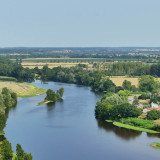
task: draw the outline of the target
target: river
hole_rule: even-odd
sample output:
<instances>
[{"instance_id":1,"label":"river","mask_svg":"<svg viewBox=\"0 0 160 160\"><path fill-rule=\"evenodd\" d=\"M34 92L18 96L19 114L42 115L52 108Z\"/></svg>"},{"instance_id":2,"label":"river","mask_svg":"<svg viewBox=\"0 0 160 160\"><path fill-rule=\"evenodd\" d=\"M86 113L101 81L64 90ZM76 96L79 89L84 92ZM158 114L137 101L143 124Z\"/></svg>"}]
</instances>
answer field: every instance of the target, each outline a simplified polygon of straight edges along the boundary
<instances>
[{"instance_id":1,"label":"river","mask_svg":"<svg viewBox=\"0 0 160 160\"><path fill-rule=\"evenodd\" d=\"M101 98L90 90L90 87L78 86L74 84L67 84L54 82L42 83L37 80L33 84L41 88L57 90L63 86L65 93L64 91L63 101L58 102L55 104L46 104L41 106L37 106L38 102L43 101L45 97L45 95L27 98L19 98L17 106L11 109L8 114L7 126L4 131L6 132L5 136L12 144L14 151L16 150L16 144L20 143L26 152L31 152L34 160L107 160L160 160L160 151L154 149L149 146L150 143L160 141L159 135L151 134L129 130L113 126L113 125L95 119L94 113L95 103Z\"/></svg>"}]
</instances>

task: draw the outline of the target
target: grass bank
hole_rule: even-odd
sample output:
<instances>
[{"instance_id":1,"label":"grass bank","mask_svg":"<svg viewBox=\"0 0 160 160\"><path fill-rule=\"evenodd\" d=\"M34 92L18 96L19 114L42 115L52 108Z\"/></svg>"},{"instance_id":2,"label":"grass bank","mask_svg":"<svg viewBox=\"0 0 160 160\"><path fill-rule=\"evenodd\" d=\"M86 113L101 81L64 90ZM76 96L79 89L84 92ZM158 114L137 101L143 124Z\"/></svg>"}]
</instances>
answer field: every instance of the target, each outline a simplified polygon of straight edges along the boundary
<instances>
[{"instance_id":1,"label":"grass bank","mask_svg":"<svg viewBox=\"0 0 160 160\"><path fill-rule=\"evenodd\" d=\"M51 101L41 101L43 102L39 102L38 105L38 106L46 104L51 103Z\"/></svg>"},{"instance_id":2,"label":"grass bank","mask_svg":"<svg viewBox=\"0 0 160 160\"><path fill-rule=\"evenodd\" d=\"M114 123L112 124L118 127L127 128L125 129L130 129L143 132L154 133L160 133L160 132L150 129L146 128L144 128L141 126L136 126L132 124L133 125L129 125L132 123L128 124L126 124L119 122L110 120L106 120L106 122L112 123L110 122ZM146 126L144 122L143 123L144 126L149 127L151 127L151 124L148 124L148 121L146 121L147 125L148 125L150 126ZM137 119L134 120L138 121L138 117ZM154 124L154 121L151 122ZM142 123L141 120L140 123ZM124 118L123 121L125 120ZM146 120L142 120L144 121ZM138 123L137 125L139 125Z\"/></svg>"},{"instance_id":3,"label":"grass bank","mask_svg":"<svg viewBox=\"0 0 160 160\"><path fill-rule=\"evenodd\" d=\"M128 129L130 129L143 132L154 133L160 133L160 132L152 130L139 127L126 124L125 124L118 122L113 122L114 125L120 127Z\"/></svg>"},{"instance_id":4,"label":"grass bank","mask_svg":"<svg viewBox=\"0 0 160 160\"><path fill-rule=\"evenodd\" d=\"M0 81L0 90L2 90L2 88L7 87L7 88L12 90L13 92L17 93L18 97L29 97L45 94L46 92L46 90L41 88L38 88L37 86L30 84L24 83L12 82Z\"/></svg>"}]
</instances>

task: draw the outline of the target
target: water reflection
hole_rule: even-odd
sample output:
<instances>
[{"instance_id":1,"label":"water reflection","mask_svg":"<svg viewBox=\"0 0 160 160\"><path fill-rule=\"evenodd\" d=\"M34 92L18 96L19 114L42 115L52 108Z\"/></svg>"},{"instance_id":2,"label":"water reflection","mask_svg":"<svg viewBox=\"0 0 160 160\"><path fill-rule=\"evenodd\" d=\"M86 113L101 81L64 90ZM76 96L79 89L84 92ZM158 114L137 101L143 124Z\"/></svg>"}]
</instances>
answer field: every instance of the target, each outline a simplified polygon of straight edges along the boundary
<instances>
[{"instance_id":1,"label":"water reflection","mask_svg":"<svg viewBox=\"0 0 160 160\"><path fill-rule=\"evenodd\" d=\"M46 104L47 106L47 111L50 112L54 110L56 106L55 103L48 103Z\"/></svg>"},{"instance_id":2,"label":"water reflection","mask_svg":"<svg viewBox=\"0 0 160 160\"><path fill-rule=\"evenodd\" d=\"M12 112L16 112L16 110L17 104L14 104L16 105L11 108L6 108L5 113L5 114L8 119L9 113L9 111L12 110Z\"/></svg>"},{"instance_id":3,"label":"water reflection","mask_svg":"<svg viewBox=\"0 0 160 160\"><path fill-rule=\"evenodd\" d=\"M160 134L157 134L153 133L155 134L151 133L147 133L147 136L150 138L157 137L155 138L160 138Z\"/></svg>"},{"instance_id":4,"label":"water reflection","mask_svg":"<svg viewBox=\"0 0 160 160\"><path fill-rule=\"evenodd\" d=\"M107 132L113 132L119 137L123 139L129 141L127 140L133 139L141 135L143 133L141 132L127 129L114 126L112 123L108 123L100 120L97 120L98 127L101 129L103 129Z\"/></svg>"},{"instance_id":5,"label":"water reflection","mask_svg":"<svg viewBox=\"0 0 160 160\"><path fill-rule=\"evenodd\" d=\"M54 110L56 106L59 107L59 106L63 106L63 100L64 99L60 100L55 103L48 103L46 104L47 108L47 111L50 112Z\"/></svg>"}]
</instances>

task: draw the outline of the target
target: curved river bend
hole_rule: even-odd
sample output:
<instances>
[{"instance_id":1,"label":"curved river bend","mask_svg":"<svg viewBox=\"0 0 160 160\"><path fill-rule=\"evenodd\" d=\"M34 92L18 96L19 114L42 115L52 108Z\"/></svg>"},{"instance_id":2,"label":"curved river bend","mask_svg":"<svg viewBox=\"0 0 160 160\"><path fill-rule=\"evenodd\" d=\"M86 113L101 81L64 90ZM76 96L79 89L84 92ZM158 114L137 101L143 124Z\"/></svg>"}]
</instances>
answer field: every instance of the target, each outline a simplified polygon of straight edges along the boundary
<instances>
[{"instance_id":1,"label":"curved river bend","mask_svg":"<svg viewBox=\"0 0 160 160\"><path fill-rule=\"evenodd\" d=\"M160 140L157 135L148 134L124 129L112 126L113 125L96 120L94 116L94 110L96 102L101 97L90 91L90 87L83 87L72 84L68 84L52 82L44 84L39 81L37 81L32 84L42 88L56 90L64 86L64 100L55 104L49 105L37 106L37 102L43 101L45 95L28 98L20 98L16 107L11 109L8 115L7 126L5 129L7 139L11 142L15 151L17 143L21 144L25 151L33 153L34 160L160 160L160 152L150 147L149 144L153 142L159 142Z\"/></svg>"}]
</instances>

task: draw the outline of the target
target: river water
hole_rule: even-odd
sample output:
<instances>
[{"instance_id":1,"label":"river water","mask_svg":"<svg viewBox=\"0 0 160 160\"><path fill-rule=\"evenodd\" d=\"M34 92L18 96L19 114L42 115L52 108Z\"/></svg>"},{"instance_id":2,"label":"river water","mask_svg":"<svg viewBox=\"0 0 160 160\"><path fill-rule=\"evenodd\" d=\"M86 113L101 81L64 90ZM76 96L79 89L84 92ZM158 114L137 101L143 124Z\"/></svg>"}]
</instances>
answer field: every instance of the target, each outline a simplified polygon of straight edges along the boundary
<instances>
[{"instance_id":1,"label":"river water","mask_svg":"<svg viewBox=\"0 0 160 160\"><path fill-rule=\"evenodd\" d=\"M7 125L4 131L6 132L5 136L12 144L14 151L16 150L16 145L17 143L21 144L25 151L32 153L34 160L160 160L160 151L154 149L149 146L150 143L155 142L160 142L160 135L150 134L124 129L116 127L111 124L96 120L94 116L94 110L96 102L101 98L90 90L90 87L84 87L73 84L68 84L53 82L49 82L45 84L39 81L35 81L33 84L41 88L57 90L62 87L65 89L63 100L54 104L37 106L38 102L43 101L45 97L45 95L27 98L19 98L17 106L9 111Z\"/></svg>"}]
</instances>

